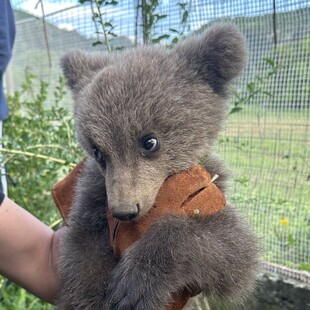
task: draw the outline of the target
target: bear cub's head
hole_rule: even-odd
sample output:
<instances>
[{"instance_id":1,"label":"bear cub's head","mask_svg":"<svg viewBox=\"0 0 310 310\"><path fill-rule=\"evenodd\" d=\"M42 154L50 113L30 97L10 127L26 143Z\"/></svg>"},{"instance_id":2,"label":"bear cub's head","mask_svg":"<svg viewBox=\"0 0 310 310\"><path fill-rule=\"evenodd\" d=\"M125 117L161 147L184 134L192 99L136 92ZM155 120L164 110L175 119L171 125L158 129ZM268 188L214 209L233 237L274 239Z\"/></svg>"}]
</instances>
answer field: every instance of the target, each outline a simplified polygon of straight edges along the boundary
<instances>
[{"instance_id":1,"label":"bear cub's head","mask_svg":"<svg viewBox=\"0 0 310 310\"><path fill-rule=\"evenodd\" d=\"M186 39L171 49L161 46L144 46L113 53L87 53L80 51L69 52L62 60L62 67L75 101L74 112L78 140L89 156L93 158L105 180L109 207L113 215L120 220L130 220L144 214L152 207L157 193L164 180L170 175L190 167L198 162L201 157L211 152L212 147L226 115L225 101L229 84L244 68L246 56L244 39L233 25L221 24L213 26L204 34Z\"/></svg>"}]
</instances>

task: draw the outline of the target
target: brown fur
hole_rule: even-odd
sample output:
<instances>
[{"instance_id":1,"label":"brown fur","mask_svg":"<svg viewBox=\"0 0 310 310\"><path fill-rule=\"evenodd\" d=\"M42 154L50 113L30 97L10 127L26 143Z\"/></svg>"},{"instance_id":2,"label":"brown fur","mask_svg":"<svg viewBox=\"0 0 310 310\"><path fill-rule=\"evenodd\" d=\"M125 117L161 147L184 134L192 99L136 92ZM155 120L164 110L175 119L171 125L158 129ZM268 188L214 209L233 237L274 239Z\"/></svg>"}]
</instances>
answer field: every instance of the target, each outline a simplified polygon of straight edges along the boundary
<instances>
[{"instance_id":1,"label":"brown fur","mask_svg":"<svg viewBox=\"0 0 310 310\"><path fill-rule=\"evenodd\" d=\"M79 181L75 202L68 224L59 266L60 283L61 287L58 305L71 309L159 310L165 307L171 299L171 294L186 288L223 299L243 300L253 289L257 263L257 250L255 237L243 220L231 206L216 215L194 218L171 215L156 221L140 240L129 247L119 262L114 258L110 244L106 215L107 206L115 214L131 214L138 209L138 218L148 212L163 181L170 175L186 169L196 164L202 156L208 155L205 165L209 173L221 175L216 184L225 192L228 172L224 164L213 153L213 145L226 117L226 107L224 102L227 96L229 84L244 68L246 55L244 39L233 25L216 25L199 37L189 38L170 50L160 46L139 47L112 54L87 54L79 51L70 53L63 58L62 65L75 100L74 112L78 139L88 155L83 175ZM143 149L142 140L148 133L157 138L161 145L156 152L146 154ZM94 158L94 147L102 156L102 161L98 163Z\"/></svg>"}]
</instances>

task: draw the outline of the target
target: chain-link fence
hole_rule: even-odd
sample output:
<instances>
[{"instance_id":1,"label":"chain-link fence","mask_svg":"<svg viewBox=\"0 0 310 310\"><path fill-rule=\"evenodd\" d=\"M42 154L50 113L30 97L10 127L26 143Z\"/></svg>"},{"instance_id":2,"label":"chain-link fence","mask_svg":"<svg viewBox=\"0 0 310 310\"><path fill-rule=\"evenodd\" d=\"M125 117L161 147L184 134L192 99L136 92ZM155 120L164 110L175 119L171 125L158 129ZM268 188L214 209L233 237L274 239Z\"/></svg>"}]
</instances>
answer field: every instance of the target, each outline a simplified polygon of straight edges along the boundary
<instances>
[{"instance_id":1,"label":"chain-link fence","mask_svg":"<svg viewBox=\"0 0 310 310\"><path fill-rule=\"evenodd\" d=\"M200 0L184 1L162 0L152 13L158 15L157 21L150 30L150 38L158 39L167 44L182 34L187 34L203 30L216 20L234 22L247 37L249 52L249 64L245 73L239 81L235 98L231 103L234 112L229 117L226 129L219 139L218 150L229 164L235 176L232 184L231 199L247 216L258 233L262 237L264 248L264 257L267 261L283 265L295 269L291 274L296 277L297 270L310 270L310 125L310 1L294 0L266 0L262 1L248 0ZM95 8L86 1L82 5L76 0L12 0L17 24L17 35L13 60L6 78L8 91L15 90L22 81L26 69L50 83L54 83L60 73L59 57L69 50L79 48L92 50L105 49L104 45L92 45L102 38L96 34L98 25L92 19ZM103 16L112 34L111 44L113 48L124 48L143 41L142 17L137 8L138 1L130 0L122 0L115 4L102 7ZM303 281L309 282L309 276L301 271Z\"/></svg>"}]
</instances>

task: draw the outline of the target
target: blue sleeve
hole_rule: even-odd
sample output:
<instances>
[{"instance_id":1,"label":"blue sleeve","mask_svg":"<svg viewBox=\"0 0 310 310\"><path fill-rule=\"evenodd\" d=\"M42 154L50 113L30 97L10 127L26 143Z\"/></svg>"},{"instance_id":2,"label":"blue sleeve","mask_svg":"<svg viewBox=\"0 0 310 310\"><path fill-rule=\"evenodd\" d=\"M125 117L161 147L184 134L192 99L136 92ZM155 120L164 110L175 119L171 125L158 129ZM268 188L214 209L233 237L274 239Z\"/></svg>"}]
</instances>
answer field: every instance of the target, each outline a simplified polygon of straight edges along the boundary
<instances>
[{"instance_id":1,"label":"blue sleeve","mask_svg":"<svg viewBox=\"0 0 310 310\"><path fill-rule=\"evenodd\" d=\"M0 207L5 197L4 193L1 191L0 192Z\"/></svg>"},{"instance_id":2,"label":"blue sleeve","mask_svg":"<svg viewBox=\"0 0 310 310\"><path fill-rule=\"evenodd\" d=\"M13 12L9 0L0 0L0 75L3 75L6 68L10 59L12 54L12 50L15 37L15 22Z\"/></svg>"}]
</instances>

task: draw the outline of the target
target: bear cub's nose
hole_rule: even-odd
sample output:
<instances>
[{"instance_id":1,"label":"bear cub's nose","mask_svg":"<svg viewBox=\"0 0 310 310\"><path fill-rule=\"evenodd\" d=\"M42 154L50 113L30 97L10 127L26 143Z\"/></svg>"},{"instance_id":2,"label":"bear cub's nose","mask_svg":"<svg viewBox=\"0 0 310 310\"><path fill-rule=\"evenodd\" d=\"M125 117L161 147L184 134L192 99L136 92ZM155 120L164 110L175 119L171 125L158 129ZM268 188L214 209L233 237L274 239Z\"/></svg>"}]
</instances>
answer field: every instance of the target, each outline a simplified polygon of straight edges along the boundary
<instances>
[{"instance_id":1,"label":"bear cub's nose","mask_svg":"<svg viewBox=\"0 0 310 310\"><path fill-rule=\"evenodd\" d=\"M134 205L136 206L130 207L123 207L112 210L112 216L117 219L121 221L128 221L132 220L137 217L140 211L139 204Z\"/></svg>"}]
</instances>

